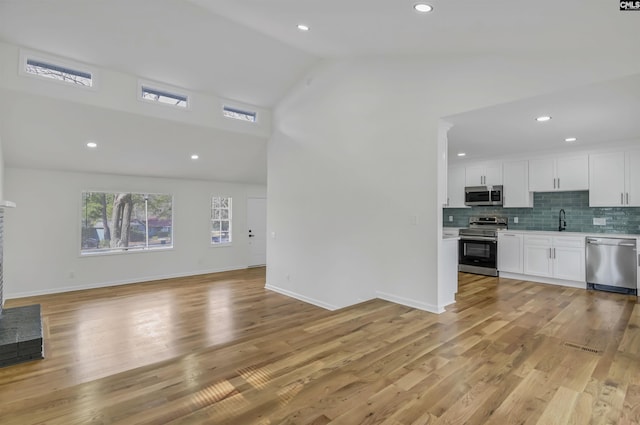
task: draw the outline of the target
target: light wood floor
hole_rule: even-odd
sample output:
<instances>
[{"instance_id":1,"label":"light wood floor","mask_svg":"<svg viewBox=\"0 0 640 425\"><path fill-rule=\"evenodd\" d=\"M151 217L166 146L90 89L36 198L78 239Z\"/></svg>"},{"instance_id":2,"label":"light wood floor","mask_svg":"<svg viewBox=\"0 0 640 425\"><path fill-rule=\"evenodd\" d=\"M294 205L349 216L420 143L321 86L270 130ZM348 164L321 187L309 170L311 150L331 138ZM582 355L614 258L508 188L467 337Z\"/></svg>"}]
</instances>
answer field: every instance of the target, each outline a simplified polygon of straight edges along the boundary
<instances>
[{"instance_id":1,"label":"light wood floor","mask_svg":"<svg viewBox=\"0 0 640 425\"><path fill-rule=\"evenodd\" d=\"M498 424L640 424L640 308L635 297L463 274L457 303L439 316L375 299L334 313L264 290L264 268L250 270L7 301L5 307L42 303L45 338L45 360L0 369L0 424L286 424Z\"/></svg>"}]
</instances>

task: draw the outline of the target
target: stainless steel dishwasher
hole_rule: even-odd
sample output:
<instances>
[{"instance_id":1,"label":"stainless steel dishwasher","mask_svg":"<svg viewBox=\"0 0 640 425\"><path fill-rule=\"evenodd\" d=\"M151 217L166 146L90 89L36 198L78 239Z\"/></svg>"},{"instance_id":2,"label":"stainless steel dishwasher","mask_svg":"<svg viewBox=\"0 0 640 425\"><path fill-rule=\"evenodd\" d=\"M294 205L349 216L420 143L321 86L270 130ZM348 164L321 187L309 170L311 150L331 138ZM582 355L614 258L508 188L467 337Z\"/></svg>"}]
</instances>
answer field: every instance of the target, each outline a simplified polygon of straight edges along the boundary
<instances>
[{"instance_id":1,"label":"stainless steel dishwasher","mask_svg":"<svg viewBox=\"0 0 640 425\"><path fill-rule=\"evenodd\" d=\"M635 239L614 238L586 237L586 276L588 289L595 289L637 295L637 268L636 243Z\"/></svg>"}]
</instances>

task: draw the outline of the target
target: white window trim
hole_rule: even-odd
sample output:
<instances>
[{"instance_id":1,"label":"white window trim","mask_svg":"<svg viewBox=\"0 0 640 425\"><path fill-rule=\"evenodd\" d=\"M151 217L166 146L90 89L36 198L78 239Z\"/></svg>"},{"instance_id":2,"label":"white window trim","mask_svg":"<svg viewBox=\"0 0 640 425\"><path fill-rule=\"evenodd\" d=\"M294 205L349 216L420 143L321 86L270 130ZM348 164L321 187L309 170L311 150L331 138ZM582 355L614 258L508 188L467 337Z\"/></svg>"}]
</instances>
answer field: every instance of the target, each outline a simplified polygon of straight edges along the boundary
<instances>
[{"instance_id":1,"label":"white window trim","mask_svg":"<svg viewBox=\"0 0 640 425\"><path fill-rule=\"evenodd\" d=\"M171 246L159 246L151 248L147 247L132 247L124 249L88 252L83 252L81 245L78 251L78 258L86 258L100 256L123 255L142 253L169 251L174 250L176 245L175 240L175 197L171 192L172 213L171 218L172 228L171 235L172 242ZM155 192L146 192L130 190L113 191L102 189L95 189L93 190L81 190L80 194L89 192L94 193L127 193L136 194L159 195L169 195L169 193ZM82 197L81 195L77 210L78 212L77 221L79 225L77 229L76 241L82 241Z\"/></svg>"},{"instance_id":2,"label":"white window trim","mask_svg":"<svg viewBox=\"0 0 640 425\"><path fill-rule=\"evenodd\" d=\"M233 195L211 194L209 198L209 203L210 207L208 227L209 240L209 244L211 248L218 248L229 247L233 246L235 239L235 234L233 222L234 221L233 214ZM214 243L211 241L212 225L212 221L213 219L211 215L213 207L212 205L212 201L214 197L227 198L232 200L232 204L230 209L231 215L230 221L231 231L230 229L231 237L231 242Z\"/></svg>"},{"instance_id":3,"label":"white window trim","mask_svg":"<svg viewBox=\"0 0 640 425\"><path fill-rule=\"evenodd\" d=\"M20 49L19 53L18 70L19 75L35 79L39 81L45 81L60 84L69 87L76 87L87 90L97 91L99 87L98 69L86 64L54 56L40 53L24 49ZM92 86L87 86L62 80L40 76L26 71L27 62L29 59L68 68L82 72L89 73L91 76Z\"/></svg>"},{"instance_id":4,"label":"white window trim","mask_svg":"<svg viewBox=\"0 0 640 425\"><path fill-rule=\"evenodd\" d=\"M137 86L137 99L146 104L160 105L171 109L180 111L191 110L193 96L191 92L179 87L147 80L139 79ZM143 87L167 92L173 94L186 97L187 99L185 107L170 104L147 99L142 96L142 91Z\"/></svg>"},{"instance_id":5,"label":"white window trim","mask_svg":"<svg viewBox=\"0 0 640 425\"><path fill-rule=\"evenodd\" d=\"M222 104L221 110L221 114L224 119L230 120L234 122L239 122L252 125L256 125L260 123L260 118L261 114L257 111L255 107L251 107L239 106L229 102L227 102ZM250 113L255 114L255 121L249 121L225 116L225 108L235 110L239 112L246 113Z\"/></svg>"}]
</instances>

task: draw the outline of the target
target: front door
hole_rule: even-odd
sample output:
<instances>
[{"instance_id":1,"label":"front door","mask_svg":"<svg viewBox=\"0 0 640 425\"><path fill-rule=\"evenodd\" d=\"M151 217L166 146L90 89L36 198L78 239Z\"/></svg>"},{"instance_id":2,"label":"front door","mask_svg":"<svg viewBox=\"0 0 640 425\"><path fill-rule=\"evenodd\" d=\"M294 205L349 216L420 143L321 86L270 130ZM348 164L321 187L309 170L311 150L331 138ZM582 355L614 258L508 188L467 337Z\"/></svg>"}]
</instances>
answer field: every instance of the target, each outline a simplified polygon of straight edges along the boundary
<instances>
[{"instance_id":1,"label":"front door","mask_svg":"<svg viewBox=\"0 0 640 425\"><path fill-rule=\"evenodd\" d=\"M248 221L249 251L249 266L260 266L266 264L266 198L248 198Z\"/></svg>"}]
</instances>

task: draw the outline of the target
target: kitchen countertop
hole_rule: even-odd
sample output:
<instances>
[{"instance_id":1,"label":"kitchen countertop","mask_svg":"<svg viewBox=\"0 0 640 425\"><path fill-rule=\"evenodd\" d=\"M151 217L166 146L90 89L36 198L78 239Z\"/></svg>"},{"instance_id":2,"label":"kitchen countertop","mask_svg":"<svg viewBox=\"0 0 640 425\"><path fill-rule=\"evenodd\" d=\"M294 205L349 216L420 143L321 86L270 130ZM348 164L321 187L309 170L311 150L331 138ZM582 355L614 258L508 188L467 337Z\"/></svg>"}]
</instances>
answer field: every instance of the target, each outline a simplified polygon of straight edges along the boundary
<instances>
[{"instance_id":1,"label":"kitchen countertop","mask_svg":"<svg viewBox=\"0 0 640 425\"><path fill-rule=\"evenodd\" d=\"M628 239L630 238L635 239L640 237L640 234L631 234L609 233L600 233L578 232L557 231L549 230L545 231L539 230L525 230L515 229L511 230L507 229L508 230L499 230L497 234L504 233L533 234L557 236L593 237L612 238L623 238Z\"/></svg>"}]
</instances>

